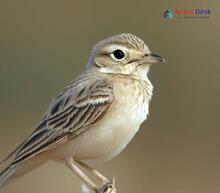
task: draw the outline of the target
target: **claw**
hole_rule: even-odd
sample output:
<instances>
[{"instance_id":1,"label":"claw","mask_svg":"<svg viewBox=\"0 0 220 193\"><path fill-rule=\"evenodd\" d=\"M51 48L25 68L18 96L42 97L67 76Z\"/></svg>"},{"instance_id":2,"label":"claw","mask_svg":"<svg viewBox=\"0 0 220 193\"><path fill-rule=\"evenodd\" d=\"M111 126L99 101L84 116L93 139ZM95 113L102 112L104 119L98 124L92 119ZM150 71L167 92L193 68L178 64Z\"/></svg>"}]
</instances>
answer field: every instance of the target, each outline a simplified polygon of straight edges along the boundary
<instances>
[{"instance_id":1,"label":"claw","mask_svg":"<svg viewBox=\"0 0 220 193\"><path fill-rule=\"evenodd\" d=\"M116 193L115 182L115 178L111 179L113 180L109 180L111 181L106 183L100 188L95 190L96 193Z\"/></svg>"}]
</instances>

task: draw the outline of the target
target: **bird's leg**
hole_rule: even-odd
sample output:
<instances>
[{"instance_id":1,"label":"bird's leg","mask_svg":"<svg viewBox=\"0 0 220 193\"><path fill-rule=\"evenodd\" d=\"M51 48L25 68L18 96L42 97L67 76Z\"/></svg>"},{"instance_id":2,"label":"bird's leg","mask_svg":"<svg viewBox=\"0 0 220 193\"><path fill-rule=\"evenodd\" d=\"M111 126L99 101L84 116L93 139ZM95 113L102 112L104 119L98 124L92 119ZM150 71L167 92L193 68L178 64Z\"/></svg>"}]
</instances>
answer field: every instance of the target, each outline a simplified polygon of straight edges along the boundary
<instances>
[{"instance_id":1,"label":"bird's leg","mask_svg":"<svg viewBox=\"0 0 220 193\"><path fill-rule=\"evenodd\" d=\"M97 193L116 193L115 182L115 178L114 178L111 180L108 179L99 172L93 168L89 166L83 162L79 160L75 160L79 165L86 169L99 179L103 182L104 185L101 188L97 189Z\"/></svg>"},{"instance_id":2,"label":"bird's leg","mask_svg":"<svg viewBox=\"0 0 220 193\"><path fill-rule=\"evenodd\" d=\"M112 182L100 173L100 172L89 166L83 162L79 160L75 160L79 165L86 169L90 172L105 184L108 183Z\"/></svg>"},{"instance_id":3,"label":"bird's leg","mask_svg":"<svg viewBox=\"0 0 220 193\"><path fill-rule=\"evenodd\" d=\"M114 179L110 181L108 179L104 177L103 179L107 180L106 181L104 185L100 188L85 174L80 170L80 169L75 163L72 157L68 159L67 158L66 164L69 168L77 174L82 180L90 189L94 190L95 193L116 193L115 184L115 179ZM93 169L82 162L81 162L83 166L81 167L85 167L89 170L95 171ZM99 174L103 177L99 172L96 171L96 175L98 173L99 176ZM77 161L76 161L77 163L79 162ZM80 162L79 164L81 165Z\"/></svg>"},{"instance_id":4,"label":"bird's leg","mask_svg":"<svg viewBox=\"0 0 220 193\"><path fill-rule=\"evenodd\" d=\"M92 180L87 177L89 176L86 176L74 162L73 158L72 157L70 158L66 161L66 165L79 176L82 180L89 188L94 190L96 193L98 189L98 187Z\"/></svg>"}]
</instances>

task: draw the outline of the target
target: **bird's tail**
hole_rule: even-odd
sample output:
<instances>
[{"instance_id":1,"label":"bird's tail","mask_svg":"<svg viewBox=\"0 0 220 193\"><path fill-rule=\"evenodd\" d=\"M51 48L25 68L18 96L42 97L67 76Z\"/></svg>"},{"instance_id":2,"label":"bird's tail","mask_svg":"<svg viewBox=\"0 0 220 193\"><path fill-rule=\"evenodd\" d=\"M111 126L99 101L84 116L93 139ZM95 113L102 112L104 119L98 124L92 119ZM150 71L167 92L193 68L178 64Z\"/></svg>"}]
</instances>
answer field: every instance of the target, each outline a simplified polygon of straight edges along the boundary
<instances>
[{"instance_id":1,"label":"bird's tail","mask_svg":"<svg viewBox=\"0 0 220 193\"><path fill-rule=\"evenodd\" d=\"M11 164L12 162L11 160L10 163L1 173L0 171L0 189L11 181L13 175L17 169L17 167L16 166ZM23 146L24 142L22 142L19 146L12 151L6 158L0 161L0 165L4 164L9 160L13 158L22 146Z\"/></svg>"},{"instance_id":2,"label":"bird's tail","mask_svg":"<svg viewBox=\"0 0 220 193\"><path fill-rule=\"evenodd\" d=\"M21 163L13 164L13 162L12 162L1 172L0 173L0 191L7 185L19 177L23 176L25 174L31 170L32 170L43 164L48 161L48 156L43 154L39 155L23 162Z\"/></svg>"},{"instance_id":3,"label":"bird's tail","mask_svg":"<svg viewBox=\"0 0 220 193\"><path fill-rule=\"evenodd\" d=\"M0 189L1 189L7 184L11 181L12 178L14 173L15 173L16 169L16 166L9 165L9 166L4 169L0 174Z\"/></svg>"}]
</instances>

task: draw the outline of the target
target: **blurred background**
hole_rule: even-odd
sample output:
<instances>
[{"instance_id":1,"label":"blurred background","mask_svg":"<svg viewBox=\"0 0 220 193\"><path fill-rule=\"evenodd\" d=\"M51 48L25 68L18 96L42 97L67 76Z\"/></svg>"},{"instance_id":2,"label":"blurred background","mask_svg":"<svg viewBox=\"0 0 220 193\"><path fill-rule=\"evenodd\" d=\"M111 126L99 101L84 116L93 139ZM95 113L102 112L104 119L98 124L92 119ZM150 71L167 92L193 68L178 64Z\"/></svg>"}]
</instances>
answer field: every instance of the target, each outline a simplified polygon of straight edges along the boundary
<instances>
[{"instance_id":1,"label":"blurred background","mask_svg":"<svg viewBox=\"0 0 220 193\"><path fill-rule=\"evenodd\" d=\"M220 187L220 126L219 122L220 108L220 67L219 56L220 44L219 1L193 1L189 2L181 1L132 1L95 1L19 0L1 0L0 5L0 147L0 159L4 157L28 135L42 117L50 101L60 90L83 70L88 58L91 49L96 42L109 36L124 32L131 32L141 37L149 46L152 52L160 54L166 59L166 63L159 65L153 65L149 76L155 88L150 108L150 115L136 137L122 154L107 164L99 165L98 169L108 177L116 176L117 180L118 193L132 193L136 192L159 193L220 193ZM63 165L51 162L29 173L6 188L4 193L80 193L81 181ZM165 9L185 9L202 8L211 10L211 15L209 19L165 19L162 15Z\"/></svg>"}]
</instances>

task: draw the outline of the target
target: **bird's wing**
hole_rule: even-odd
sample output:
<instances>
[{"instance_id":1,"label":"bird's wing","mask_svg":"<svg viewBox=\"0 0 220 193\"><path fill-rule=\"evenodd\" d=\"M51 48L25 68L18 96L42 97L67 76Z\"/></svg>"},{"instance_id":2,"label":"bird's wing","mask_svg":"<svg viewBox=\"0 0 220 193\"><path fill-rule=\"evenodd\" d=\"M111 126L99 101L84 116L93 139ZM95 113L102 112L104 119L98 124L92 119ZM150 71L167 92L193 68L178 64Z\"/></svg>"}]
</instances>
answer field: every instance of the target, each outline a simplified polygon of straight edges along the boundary
<instances>
[{"instance_id":1,"label":"bird's wing","mask_svg":"<svg viewBox=\"0 0 220 193\"><path fill-rule=\"evenodd\" d=\"M34 156L46 150L52 149L64 144L73 138L79 135L91 126L98 122L106 113L112 103L114 99L113 90L113 86L110 81L100 77L95 77L89 78L83 77L75 81L55 98L51 104L48 111L45 115L42 122L38 126L31 135L26 141L18 152L12 164L17 164Z\"/></svg>"}]
</instances>

